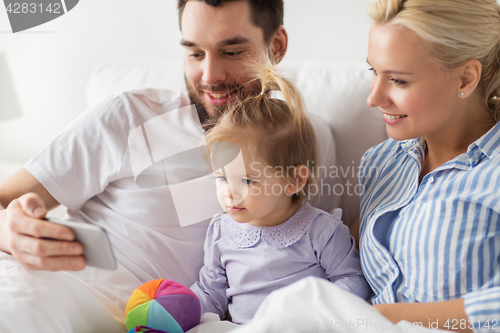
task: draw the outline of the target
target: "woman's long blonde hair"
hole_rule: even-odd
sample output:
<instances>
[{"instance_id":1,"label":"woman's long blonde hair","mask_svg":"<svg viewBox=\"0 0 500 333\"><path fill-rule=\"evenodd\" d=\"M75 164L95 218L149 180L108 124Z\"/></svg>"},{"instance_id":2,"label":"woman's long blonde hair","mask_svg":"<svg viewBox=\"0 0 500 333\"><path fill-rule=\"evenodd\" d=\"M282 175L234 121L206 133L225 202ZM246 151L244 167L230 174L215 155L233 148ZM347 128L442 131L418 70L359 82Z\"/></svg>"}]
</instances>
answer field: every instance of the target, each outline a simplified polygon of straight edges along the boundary
<instances>
[{"instance_id":1,"label":"woman's long blonde hair","mask_svg":"<svg viewBox=\"0 0 500 333\"><path fill-rule=\"evenodd\" d=\"M471 59L477 59L482 65L482 74L479 84L486 106L493 114L496 121L500 120L500 61L500 7L495 0L380 0L370 5L369 12L375 23L398 25L410 29L429 45L429 54L448 69L455 69Z\"/></svg>"},{"instance_id":2,"label":"woman's long blonde hair","mask_svg":"<svg viewBox=\"0 0 500 333\"><path fill-rule=\"evenodd\" d=\"M313 127L306 114L305 104L301 94L291 81L279 74L268 58L264 61L252 63L249 70L253 73L254 79L249 83L260 87L261 93L253 96L248 97L231 105L206 134L205 139L208 145L212 142L231 142L245 145L252 156L258 156L270 166L281 171L291 172L296 166L303 165L308 167L309 172L306 184L300 192L293 196L293 200L303 202L308 196L310 187L318 184L314 171L318 162L317 142ZM271 97L271 93L277 91L282 93L284 100ZM295 181L292 174L285 172L284 177L291 182Z\"/></svg>"}]
</instances>

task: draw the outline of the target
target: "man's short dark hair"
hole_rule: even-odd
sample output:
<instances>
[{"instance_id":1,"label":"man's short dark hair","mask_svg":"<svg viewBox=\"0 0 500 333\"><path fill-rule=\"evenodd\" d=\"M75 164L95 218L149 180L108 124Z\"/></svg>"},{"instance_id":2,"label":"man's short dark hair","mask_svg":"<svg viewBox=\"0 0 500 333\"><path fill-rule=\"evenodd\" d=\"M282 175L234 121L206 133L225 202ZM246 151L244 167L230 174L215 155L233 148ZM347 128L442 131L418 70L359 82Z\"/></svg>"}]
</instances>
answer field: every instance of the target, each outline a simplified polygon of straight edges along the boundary
<instances>
[{"instance_id":1,"label":"man's short dark hair","mask_svg":"<svg viewBox=\"0 0 500 333\"><path fill-rule=\"evenodd\" d=\"M270 41L271 37L280 25L283 25L284 7L283 0L195 0L197 1L201 1L216 8L226 2L233 1L246 1L249 3L251 10L251 16L252 22L263 30L264 38L267 45ZM190 0L178 0L178 4L179 24L182 31L181 22L183 13L186 3Z\"/></svg>"}]
</instances>

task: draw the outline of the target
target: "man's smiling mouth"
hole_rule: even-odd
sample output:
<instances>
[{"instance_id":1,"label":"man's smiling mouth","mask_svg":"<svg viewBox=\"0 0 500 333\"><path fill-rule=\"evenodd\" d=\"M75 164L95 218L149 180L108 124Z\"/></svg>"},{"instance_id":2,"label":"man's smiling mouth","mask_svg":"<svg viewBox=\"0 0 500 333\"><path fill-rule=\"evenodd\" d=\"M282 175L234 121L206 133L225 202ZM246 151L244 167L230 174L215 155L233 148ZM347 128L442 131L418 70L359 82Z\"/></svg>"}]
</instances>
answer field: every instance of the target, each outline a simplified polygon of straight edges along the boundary
<instances>
[{"instance_id":1,"label":"man's smiling mouth","mask_svg":"<svg viewBox=\"0 0 500 333\"><path fill-rule=\"evenodd\" d=\"M216 98L223 98L229 95L229 92L224 92L226 93L208 93L211 97Z\"/></svg>"}]
</instances>

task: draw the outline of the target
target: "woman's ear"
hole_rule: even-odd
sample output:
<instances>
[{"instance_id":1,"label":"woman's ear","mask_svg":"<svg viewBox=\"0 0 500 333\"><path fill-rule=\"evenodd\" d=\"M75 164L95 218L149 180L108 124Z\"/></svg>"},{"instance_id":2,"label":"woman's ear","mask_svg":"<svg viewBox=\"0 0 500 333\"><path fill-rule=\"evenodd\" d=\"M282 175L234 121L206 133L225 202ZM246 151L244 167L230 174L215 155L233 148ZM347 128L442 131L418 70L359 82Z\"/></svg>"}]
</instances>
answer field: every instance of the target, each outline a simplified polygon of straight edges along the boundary
<instances>
[{"instance_id":1,"label":"woman's ear","mask_svg":"<svg viewBox=\"0 0 500 333\"><path fill-rule=\"evenodd\" d=\"M459 97L463 98L467 97L472 94L478 85L481 78L482 69L482 65L478 60L474 59L470 59L461 66L459 68L460 80L459 87L459 91L458 93Z\"/></svg>"},{"instance_id":2,"label":"woman's ear","mask_svg":"<svg viewBox=\"0 0 500 333\"><path fill-rule=\"evenodd\" d=\"M274 65L279 64L285 55L287 50L288 40L288 36L285 29L281 24L276 30L271 38L269 45L269 55L272 60Z\"/></svg>"},{"instance_id":3,"label":"woman's ear","mask_svg":"<svg viewBox=\"0 0 500 333\"><path fill-rule=\"evenodd\" d=\"M294 166L293 175L291 175L293 179L293 181L289 184L287 184L286 189L287 194L292 195L298 193L305 185L308 179L309 173L309 172L308 168L304 165L299 165L295 167Z\"/></svg>"}]
</instances>

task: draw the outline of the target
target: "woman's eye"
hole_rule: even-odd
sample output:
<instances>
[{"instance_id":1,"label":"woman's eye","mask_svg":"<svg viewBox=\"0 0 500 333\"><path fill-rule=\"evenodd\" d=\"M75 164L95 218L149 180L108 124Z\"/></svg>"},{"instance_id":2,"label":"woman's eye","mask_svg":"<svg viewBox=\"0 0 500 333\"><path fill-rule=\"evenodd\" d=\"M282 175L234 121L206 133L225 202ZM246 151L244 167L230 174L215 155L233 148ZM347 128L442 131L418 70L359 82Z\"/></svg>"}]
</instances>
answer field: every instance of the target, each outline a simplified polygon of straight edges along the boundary
<instances>
[{"instance_id":1,"label":"woman's eye","mask_svg":"<svg viewBox=\"0 0 500 333\"><path fill-rule=\"evenodd\" d=\"M248 185L253 184L254 182L253 180L247 179L242 179L242 182Z\"/></svg>"},{"instance_id":2,"label":"woman's eye","mask_svg":"<svg viewBox=\"0 0 500 333\"><path fill-rule=\"evenodd\" d=\"M226 177L222 176L218 176L217 175L216 180L223 182L227 182L227 181Z\"/></svg>"},{"instance_id":3,"label":"woman's eye","mask_svg":"<svg viewBox=\"0 0 500 333\"><path fill-rule=\"evenodd\" d=\"M395 84L399 86L399 85L403 85L407 83L407 82L393 78L389 79L395 83Z\"/></svg>"},{"instance_id":4,"label":"woman's eye","mask_svg":"<svg viewBox=\"0 0 500 333\"><path fill-rule=\"evenodd\" d=\"M368 71L372 71L374 75L377 75L377 71L372 67L368 69L370 70Z\"/></svg>"}]
</instances>

